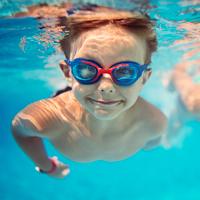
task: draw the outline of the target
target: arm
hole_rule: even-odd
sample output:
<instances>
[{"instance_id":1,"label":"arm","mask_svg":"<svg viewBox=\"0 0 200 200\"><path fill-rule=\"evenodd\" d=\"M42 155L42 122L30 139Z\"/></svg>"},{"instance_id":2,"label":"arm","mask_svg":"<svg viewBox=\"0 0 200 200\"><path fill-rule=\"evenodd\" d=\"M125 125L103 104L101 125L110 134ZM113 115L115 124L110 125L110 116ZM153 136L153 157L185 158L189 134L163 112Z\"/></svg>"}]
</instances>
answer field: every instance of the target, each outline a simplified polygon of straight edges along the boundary
<instances>
[{"instance_id":1,"label":"arm","mask_svg":"<svg viewBox=\"0 0 200 200\"><path fill-rule=\"evenodd\" d=\"M193 114L198 117L200 116L200 95L199 90L200 92L200 86L197 81L197 83L196 83L193 81L191 75L188 74L187 71L189 69L196 65L198 66L199 61L200 63L200 58L199 60L192 61L188 61L183 63L178 64L175 68L173 73L172 74L172 79L173 83L178 91L180 98L187 110ZM200 75L200 71L198 72L197 68L196 70L196 74L197 76Z\"/></svg>"},{"instance_id":2,"label":"arm","mask_svg":"<svg viewBox=\"0 0 200 200\"><path fill-rule=\"evenodd\" d=\"M62 178L69 173L68 166L59 161L55 158L49 159L44 146L42 139L45 138L50 138L55 137L55 133L60 131L59 126L60 128L60 120L58 119L59 115L55 109L55 105L52 105L52 101L44 100L37 102L30 105L24 109L19 113L16 116L12 121L11 129L13 136L17 143L22 149L29 158L41 169L45 171L49 171L53 167L55 170L50 175L58 178ZM55 165L57 166L55 169Z\"/></svg>"},{"instance_id":3,"label":"arm","mask_svg":"<svg viewBox=\"0 0 200 200\"><path fill-rule=\"evenodd\" d=\"M160 115L154 121L151 125L150 124L149 130L153 130L153 133L148 135L150 135L150 137L149 139L143 148L145 150L150 150L159 146L162 146L163 144L163 138L165 138L167 133L167 120L166 116L162 113L160 113Z\"/></svg>"},{"instance_id":4,"label":"arm","mask_svg":"<svg viewBox=\"0 0 200 200\"><path fill-rule=\"evenodd\" d=\"M51 163L46 152L42 139L42 133L41 135L37 132L33 130L33 125L31 128L31 122L27 128L23 123L23 120L16 116L12 122L12 133L14 138L17 143L30 159L39 167L44 170L48 170L47 171L51 168Z\"/></svg>"}]
</instances>

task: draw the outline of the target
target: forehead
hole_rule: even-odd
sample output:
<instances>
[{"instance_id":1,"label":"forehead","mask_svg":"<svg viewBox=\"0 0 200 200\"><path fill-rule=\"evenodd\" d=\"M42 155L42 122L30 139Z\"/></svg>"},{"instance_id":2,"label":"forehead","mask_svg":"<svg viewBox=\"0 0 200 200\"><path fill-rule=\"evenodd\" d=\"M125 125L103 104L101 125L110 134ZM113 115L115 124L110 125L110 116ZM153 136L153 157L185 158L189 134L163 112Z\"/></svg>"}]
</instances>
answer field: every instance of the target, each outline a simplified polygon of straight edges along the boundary
<instances>
[{"instance_id":1,"label":"forehead","mask_svg":"<svg viewBox=\"0 0 200 200\"><path fill-rule=\"evenodd\" d=\"M105 66L109 65L109 66L115 63L126 60L135 61L139 63L143 64L144 62L146 51L146 45L144 39L133 33L128 32L128 31L121 28L111 27L102 27L102 28L89 31L80 36L78 40L74 44L72 48L72 59L82 57L96 60L96 61Z\"/></svg>"}]
</instances>

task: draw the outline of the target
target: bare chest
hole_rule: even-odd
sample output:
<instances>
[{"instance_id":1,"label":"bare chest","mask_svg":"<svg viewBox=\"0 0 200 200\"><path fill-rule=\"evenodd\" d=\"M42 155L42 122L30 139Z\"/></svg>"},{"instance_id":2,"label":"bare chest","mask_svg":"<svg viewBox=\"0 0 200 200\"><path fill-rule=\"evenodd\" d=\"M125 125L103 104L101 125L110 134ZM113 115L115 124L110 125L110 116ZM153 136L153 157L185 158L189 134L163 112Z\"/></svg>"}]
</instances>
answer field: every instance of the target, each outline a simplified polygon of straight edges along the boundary
<instances>
[{"instance_id":1,"label":"bare chest","mask_svg":"<svg viewBox=\"0 0 200 200\"><path fill-rule=\"evenodd\" d=\"M113 131L108 130L100 136L93 131L93 132L87 130L87 133L83 131L78 131L72 128L66 132L61 134L57 137L51 140L52 144L61 152L67 157L73 160L81 162L88 162L96 160L116 161L124 159L132 155L136 152L142 148L145 143L146 139L144 132L141 127L142 126L137 126L127 130Z\"/></svg>"}]
</instances>

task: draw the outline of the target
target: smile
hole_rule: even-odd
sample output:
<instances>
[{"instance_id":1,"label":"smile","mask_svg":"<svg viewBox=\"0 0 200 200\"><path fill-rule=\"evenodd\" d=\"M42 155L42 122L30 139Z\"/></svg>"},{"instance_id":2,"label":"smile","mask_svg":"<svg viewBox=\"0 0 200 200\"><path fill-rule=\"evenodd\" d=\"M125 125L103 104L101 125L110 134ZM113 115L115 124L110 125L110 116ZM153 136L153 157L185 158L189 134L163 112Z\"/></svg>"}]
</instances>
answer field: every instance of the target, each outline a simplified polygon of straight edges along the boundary
<instances>
[{"instance_id":1,"label":"smile","mask_svg":"<svg viewBox=\"0 0 200 200\"><path fill-rule=\"evenodd\" d=\"M100 100L102 101L91 99L92 98L88 98L89 101L93 103L95 103L101 105L117 105L122 102L122 100L112 101L104 101Z\"/></svg>"}]
</instances>

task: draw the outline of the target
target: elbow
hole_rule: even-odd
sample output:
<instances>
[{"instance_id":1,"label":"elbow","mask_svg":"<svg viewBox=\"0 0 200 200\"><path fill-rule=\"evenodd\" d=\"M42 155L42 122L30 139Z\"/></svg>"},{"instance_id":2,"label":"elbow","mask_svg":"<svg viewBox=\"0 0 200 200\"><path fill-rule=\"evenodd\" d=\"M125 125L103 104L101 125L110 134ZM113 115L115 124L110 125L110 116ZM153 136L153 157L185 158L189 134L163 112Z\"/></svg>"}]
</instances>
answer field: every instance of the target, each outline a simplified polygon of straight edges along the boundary
<instances>
[{"instance_id":1,"label":"elbow","mask_svg":"<svg viewBox=\"0 0 200 200\"><path fill-rule=\"evenodd\" d=\"M22 129L20 121L17 116L11 121L10 129L13 136L16 137L22 135L20 136L24 135L22 133Z\"/></svg>"},{"instance_id":2,"label":"elbow","mask_svg":"<svg viewBox=\"0 0 200 200\"><path fill-rule=\"evenodd\" d=\"M14 137L43 137L43 136L35 127L29 120L24 120L22 119L18 116L17 116L12 120L11 125L11 131Z\"/></svg>"},{"instance_id":3,"label":"elbow","mask_svg":"<svg viewBox=\"0 0 200 200\"><path fill-rule=\"evenodd\" d=\"M23 120L17 115L18 116L15 116L11 123L11 131L12 135L16 138L17 137L26 137L31 136L30 133L30 127L29 129L26 125L25 127Z\"/></svg>"},{"instance_id":4,"label":"elbow","mask_svg":"<svg viewBox=\"0 0 200 200\"><path fill-rule=\"evenodd\" d=\"M17 117L13 117L15 118L11 121L10 129L12 133L16 133L19 128L19 123L20 125L19 119Z\"/></svg>"}]
</instances>

